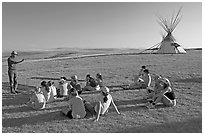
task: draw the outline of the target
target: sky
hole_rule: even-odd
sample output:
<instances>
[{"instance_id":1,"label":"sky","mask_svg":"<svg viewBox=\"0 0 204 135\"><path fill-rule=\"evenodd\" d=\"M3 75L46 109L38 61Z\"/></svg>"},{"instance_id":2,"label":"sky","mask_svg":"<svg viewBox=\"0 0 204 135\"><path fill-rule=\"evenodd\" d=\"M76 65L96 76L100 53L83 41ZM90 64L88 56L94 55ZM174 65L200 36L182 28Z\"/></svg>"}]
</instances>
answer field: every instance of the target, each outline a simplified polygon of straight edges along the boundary
<instances>
[{"instance_id":1,"label":"sky","mask_svg":"<svg viewBox=\"0 0 204 135\"><path fill-rule=\"evenodd\" d=\"M177 12L181 6L183 7L181 11L182 19L173 33L173 35L181 46L185 48L193 48L202 47L202 2L122 2L64 2L3 2L2 7L2 51L19 50L38 50L69 47L72 48L142 48L140 49L148 48L156 44L162 40L161 33L167 34L157 22L157 15L164 17L171 17L173 12Z\"/></svg>"}]
</instances>

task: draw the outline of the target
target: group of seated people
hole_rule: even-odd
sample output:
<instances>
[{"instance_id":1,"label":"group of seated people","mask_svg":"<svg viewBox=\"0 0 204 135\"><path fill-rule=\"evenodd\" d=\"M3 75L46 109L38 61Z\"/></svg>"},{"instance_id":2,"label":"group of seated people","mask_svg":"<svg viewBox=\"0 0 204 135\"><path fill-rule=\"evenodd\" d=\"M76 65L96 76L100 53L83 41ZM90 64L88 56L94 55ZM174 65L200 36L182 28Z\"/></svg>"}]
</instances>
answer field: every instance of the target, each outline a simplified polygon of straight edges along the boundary
<instances>
[{"instance_id":1,"label":"group of seated people","mask_svg":"<svg viewBox=\"0 0 204 135\"><path fill-rule=\"evenodd\" d=\"M138 74L139 75L134 75L133 83L132 83L127 87L123 88L126 89L146 89L146 93L144 97L142 98L150 100L147 104L147 108L155 108L156 104L160 102L164 104L166 106L175 106L176 104L176 99L175 94L171 86L170 80L166 78L161 76L162 75L155 75L154 78L154 87L153 89L150 85L152 82L151 76L148 69L147 70L146 66L142 66Z\"/></svg>"},{"instance_id":2,"label":"group of seated people","mask_svg":"<svg viewBox=\"0 0 204 135\"><path fill-rule=\"evenodd\" d=\"M97 115L95 121L98 121L100 116L105 114L108 110L108 109L111 104L112 103L118 114L120 114L114 102L112 97L109 92L110 91L108 87L106 87L103 83L102 75L99 73L96 74L96 79L95 79L88 74L86 76L86 85L83 89L81 86L78 82L77 75L71 76L71 82L69 83L67 82L65 77L61 77L59 81L59 83L57 87L55 87L53 82L49 81L48 82L44 81L41 82L41 86L36 88L34 93L27 104L29 106L37 110L46 108L45 107L46 103L49 103L58 100L63 99L68 100L68 108L62 109L62 113L70 118L84 118L88 112L93 115ZM82 91L99 91L101 92L98 98L98 103L94 106L89 102L85 100L84 100L78 95L82 93Z\"/></svg>"},{"instance_id":3,"label":"group of seated people","mask_svg":"<svg viewBox=\"0 0 204 135\"><path fill-rule=\"evenodd\" d=\"M60 78L59 83L57 87L54 86L54 82L48 81L49 82L43 81L41 82L41 86L36 88L34 94L30 99L30 101L26 104L34 109L44 109L46 104L55 101L59 99L63 99L68 100L68 107L62 110L63 114L70 118L84 118L88 112L96 116L95 121L98 121L100 116L105 114L108 110L109 106L112 104L118 114L120 114L115 104L111 95L108 87L104 85L102 75L99 73L96 74L96 79L89 74L86 75L86 85L83 89L79 83L76 75L72 76L69 84L64 76ZM138 75L135 75L133 81L135 81L128 86L123 89L145 89L147 93L144 98L148 100L148 103L146 104L147 108L155 108L156 104L160 102L167 106L176 106L176 100L174 92L171 87L170 81L166 78L156 75L154 78L155 83L154 84L154 88L150 88L151 81L151 77L148 69L143 65ZM100 94L98 98L98 103L94 106L89 102L82 99L79 95L84 91L100 91Z\"/></svg>"}]
</instances>

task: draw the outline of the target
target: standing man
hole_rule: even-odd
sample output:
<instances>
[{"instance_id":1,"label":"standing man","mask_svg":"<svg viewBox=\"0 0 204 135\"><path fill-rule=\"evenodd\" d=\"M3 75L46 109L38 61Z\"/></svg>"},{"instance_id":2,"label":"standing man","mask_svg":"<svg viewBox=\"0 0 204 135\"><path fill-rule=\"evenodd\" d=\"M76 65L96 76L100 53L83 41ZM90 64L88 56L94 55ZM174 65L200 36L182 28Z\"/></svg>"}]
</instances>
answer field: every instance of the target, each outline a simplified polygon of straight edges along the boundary
<instances>
[{"instance_id":1,"label":"standing man","mask_svg":"<svg viewBox=\"0 0 204 135\"><path fill-rule=\"evenodd\" d=\"M7 59L8 63L8 73L10 85L10 89L12 94L15 94L20 92L16 91L17 87L17 77L16 64L20 63L24 61L24 59L23 59L19 61L18 62L16 58L17 52L13 51L11 52L11 56Z\"/></svg>"}]
</instances>

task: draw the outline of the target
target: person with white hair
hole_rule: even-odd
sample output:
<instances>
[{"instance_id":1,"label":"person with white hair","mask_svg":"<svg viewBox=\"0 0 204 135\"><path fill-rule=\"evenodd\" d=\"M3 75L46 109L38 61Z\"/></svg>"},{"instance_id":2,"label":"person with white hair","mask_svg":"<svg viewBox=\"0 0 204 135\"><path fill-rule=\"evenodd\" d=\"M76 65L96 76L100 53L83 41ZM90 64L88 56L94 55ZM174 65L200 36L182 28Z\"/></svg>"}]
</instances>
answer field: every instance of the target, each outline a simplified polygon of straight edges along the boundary
<instances>
[{"instance_id":1,"label":"person with white hair","mask_svg":"<svg viewBox=\"0 0 204 135\"><path fill-rule=\"evenodd\" d=\"M16 59L17 54L18 55L16 51L12 51L10 56L7 60L8 64L8 73L10 86L10 90L12 94L16 94L20 92L17 91L18 82L17 84L17 75L16 64L20 63L24 61L24 59L20 60L20 61Z\"/></svg>"},{"instance_id":2,"label":"person with white hair","mask_svg":"<svg viewBox=\"0 0 204 135\"><path fill-rule=\"evenodd\" d=\"M147 103L147 108L155 108L156 104L160 102L164 104L166 106L172 107L176 105L176 97L174 92L172 88L171 89L171 84L169 80L170 79L165 78L161 78L163 79L160 79L159 86L157 91L159 92L157 93L153 96L152 100Z\"/></svg>"},{"instance_id":3,"label":"person with white hair","mask_svg":"<svg viewBox=\"0 0 204 135\"><path fill-rule=\"evenodd\" d=\"M40 110L45 108L46 102L45 98L40 88L38 87L36 87L34 93L31 97L30 99L26 104L30 107L36 110Z\"/></svg>"}]
</instances>

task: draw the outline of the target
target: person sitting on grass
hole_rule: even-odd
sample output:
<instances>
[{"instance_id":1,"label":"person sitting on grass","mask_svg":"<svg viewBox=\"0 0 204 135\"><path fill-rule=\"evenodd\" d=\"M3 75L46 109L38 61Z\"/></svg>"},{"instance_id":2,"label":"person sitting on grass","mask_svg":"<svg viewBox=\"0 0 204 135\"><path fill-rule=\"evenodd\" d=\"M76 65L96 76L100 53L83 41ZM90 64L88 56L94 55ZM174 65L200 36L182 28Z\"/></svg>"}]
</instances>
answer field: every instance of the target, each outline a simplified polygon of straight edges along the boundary
<instances>
[{"instance_id":1,"label":"person sitting on grass","mask_svg":"<svg viewBox=\"0 0 204 135\"><path fill-rule=\"evenodd\" d=\"M154 88L150 87L147 87L146 90L145 97L142 98L144 99L149 99L154 98L152 97L160 92L160 82L162 78L160 75L156 75L154 76L154 80L155 84L154 82Z\"/></svg>"},{"instance_id":2,"label":"person sitting on grass","mask_svg":"<svg viewBox=\"0 0 204 135\"><path fill-rule=\"evenodd\" d=\"M145 89L150 86L151 82L151 77L149 73L149 71L150 70L146 69L143 71L143 73L142 77L139 77L135 83L135 81L128 86L129 87L125 87L122 89Z\"/></svg>"},{"instance_id":3,"label":"person sitting on grass","mask_svg":"<svg viewBox=\"0 0 204 135\"><path fill-rule=\"evenodd\" d=\"M36 110L40 110L45 108L46 102L45 98L40 88L36 87L34 94L32 95L30 99L26 104L30 107Z\"/></svg>"},{"instance_id":4,"label":"person sitting on grass","mask_svg":"<svg viewBox=\"0 0 204 135\"><path fill-rule=\"evenodd\" d=\"M97 73L96 76L97 85L98 84L103 83L102 73L101 75L101 73Z\"/></svg>"},{"instance_id":5,"label":"person sitting on grass","mask_svg":"<svg viewBox=\"0 0 204 135\"><path fill-rule=\"evenodd\" d=\"M68 88L67 90L68 82L65 80L67 80L66 77L60 77L59 83L57 87L57 97L61 98L62 97L67 97L68 93Z\"/></svg>"},{"instance_id":6,"label":"person sitting on grass","mask_svg":"<svg viewBox=\"0 0 204 135\"><path fill-rule=\"evenodd\" d=\"M100 89L100 88L96 80L92 77L90 76L92 75L88 74L86 76L86 85L83 89L83 91L96 91Z\"/></svg>"},{"instance_id":7,"label":"person sitting on grass","mask_svg":"<svg viewBox=\"0 0 204 135\"><path fill-rule=\"evenodd\" d=\"M41 87L40 88L45 98L46 102L49 100L51 92L49 88L47 86L47 82L46 81L42 81L41 83Z\"/></svg>"},{"instance_id":8,"label":"person sitting on grass","mask_svg":"<svg viewBox=\"0 0 204 135\"><path fill-rule=\"evenodd\" d=\"M144 71L146 68L146 66L142 66L138 74L136 75L134 75L134 77L133 81L136 82L137 82L139 78L142 78Z\"/></svg>"},{"instance_id":9,"label":"person sitting on grass","mask_svg":"<svg viewBox=\"0 0 204 135\"><path fill-rule=\"evenodd\" d=\"M159 84L161 86L159 86L157 91L159 92L153 96L152 100L147 103L147 108L155 108L156 104L160 102L164 104L166 106L172 107L176 105L176 99L174 91L172 90L170 81L166 78L162 78Z\"/></svg>"},{"instance_id":10,"label":"person sitting on grass","mask_svg":"<svg viewBox=\"0 0 204 135\"><path fill-rule=\"evenodd\" d=\"M107 113L111 103L112 103L112 104L114 107L117 113L120 114L120 113L117 108L110 93L108 92L110 92L109 88L103 85L103 83L98 84L100 85L100 89L101 93L98 98L99 99L98 103L94 108L94 109L96 113L96 117L95 121L98 121L100 116L101 115L105 115L105 113Z\"/></svg>"},{"instance_id":11,"label":"person sitting on grass","mask_svg":"<svg viewBox=\"0 0 204 135\"><path fill-rule=\"evenodd\" d=\"M78 94L81 94L82 92L82 88L79 82L78 81L77 77L78 76L74 75L72 76L71 77L71 81L69 85L68 86L68 92L71 88L75 88L78 92Z\"/></svg>"},{"instance_id":12,"label":"person sitting on grass","mask_svg":"<svg viewBox=\"0 0 204 135\"><path fill-rule=\"evenodd\" d=\"M86 115L86 113L83 101L82 99L78 94L77 90L75 88L71 88L70 91L70 100L69 98L67 105L68 103L68 107L62 110L62 113L67 116L67 117L71 119L75 119L84 118Z\"/></svg>"},{"instance_id":13,"label":"person sitting on grass","mask_svg":"<svg viewBox=\"0 0 204 135\"><path fill-rule=\"evenodd\" d=\"M47 88L50 93L49 100L48 98L47 102L52 102L56 100L57 95L56 91L56 87L54 86L54 82L50 81L48 81L47 84Z\"/></svg>"}]
</instances>

